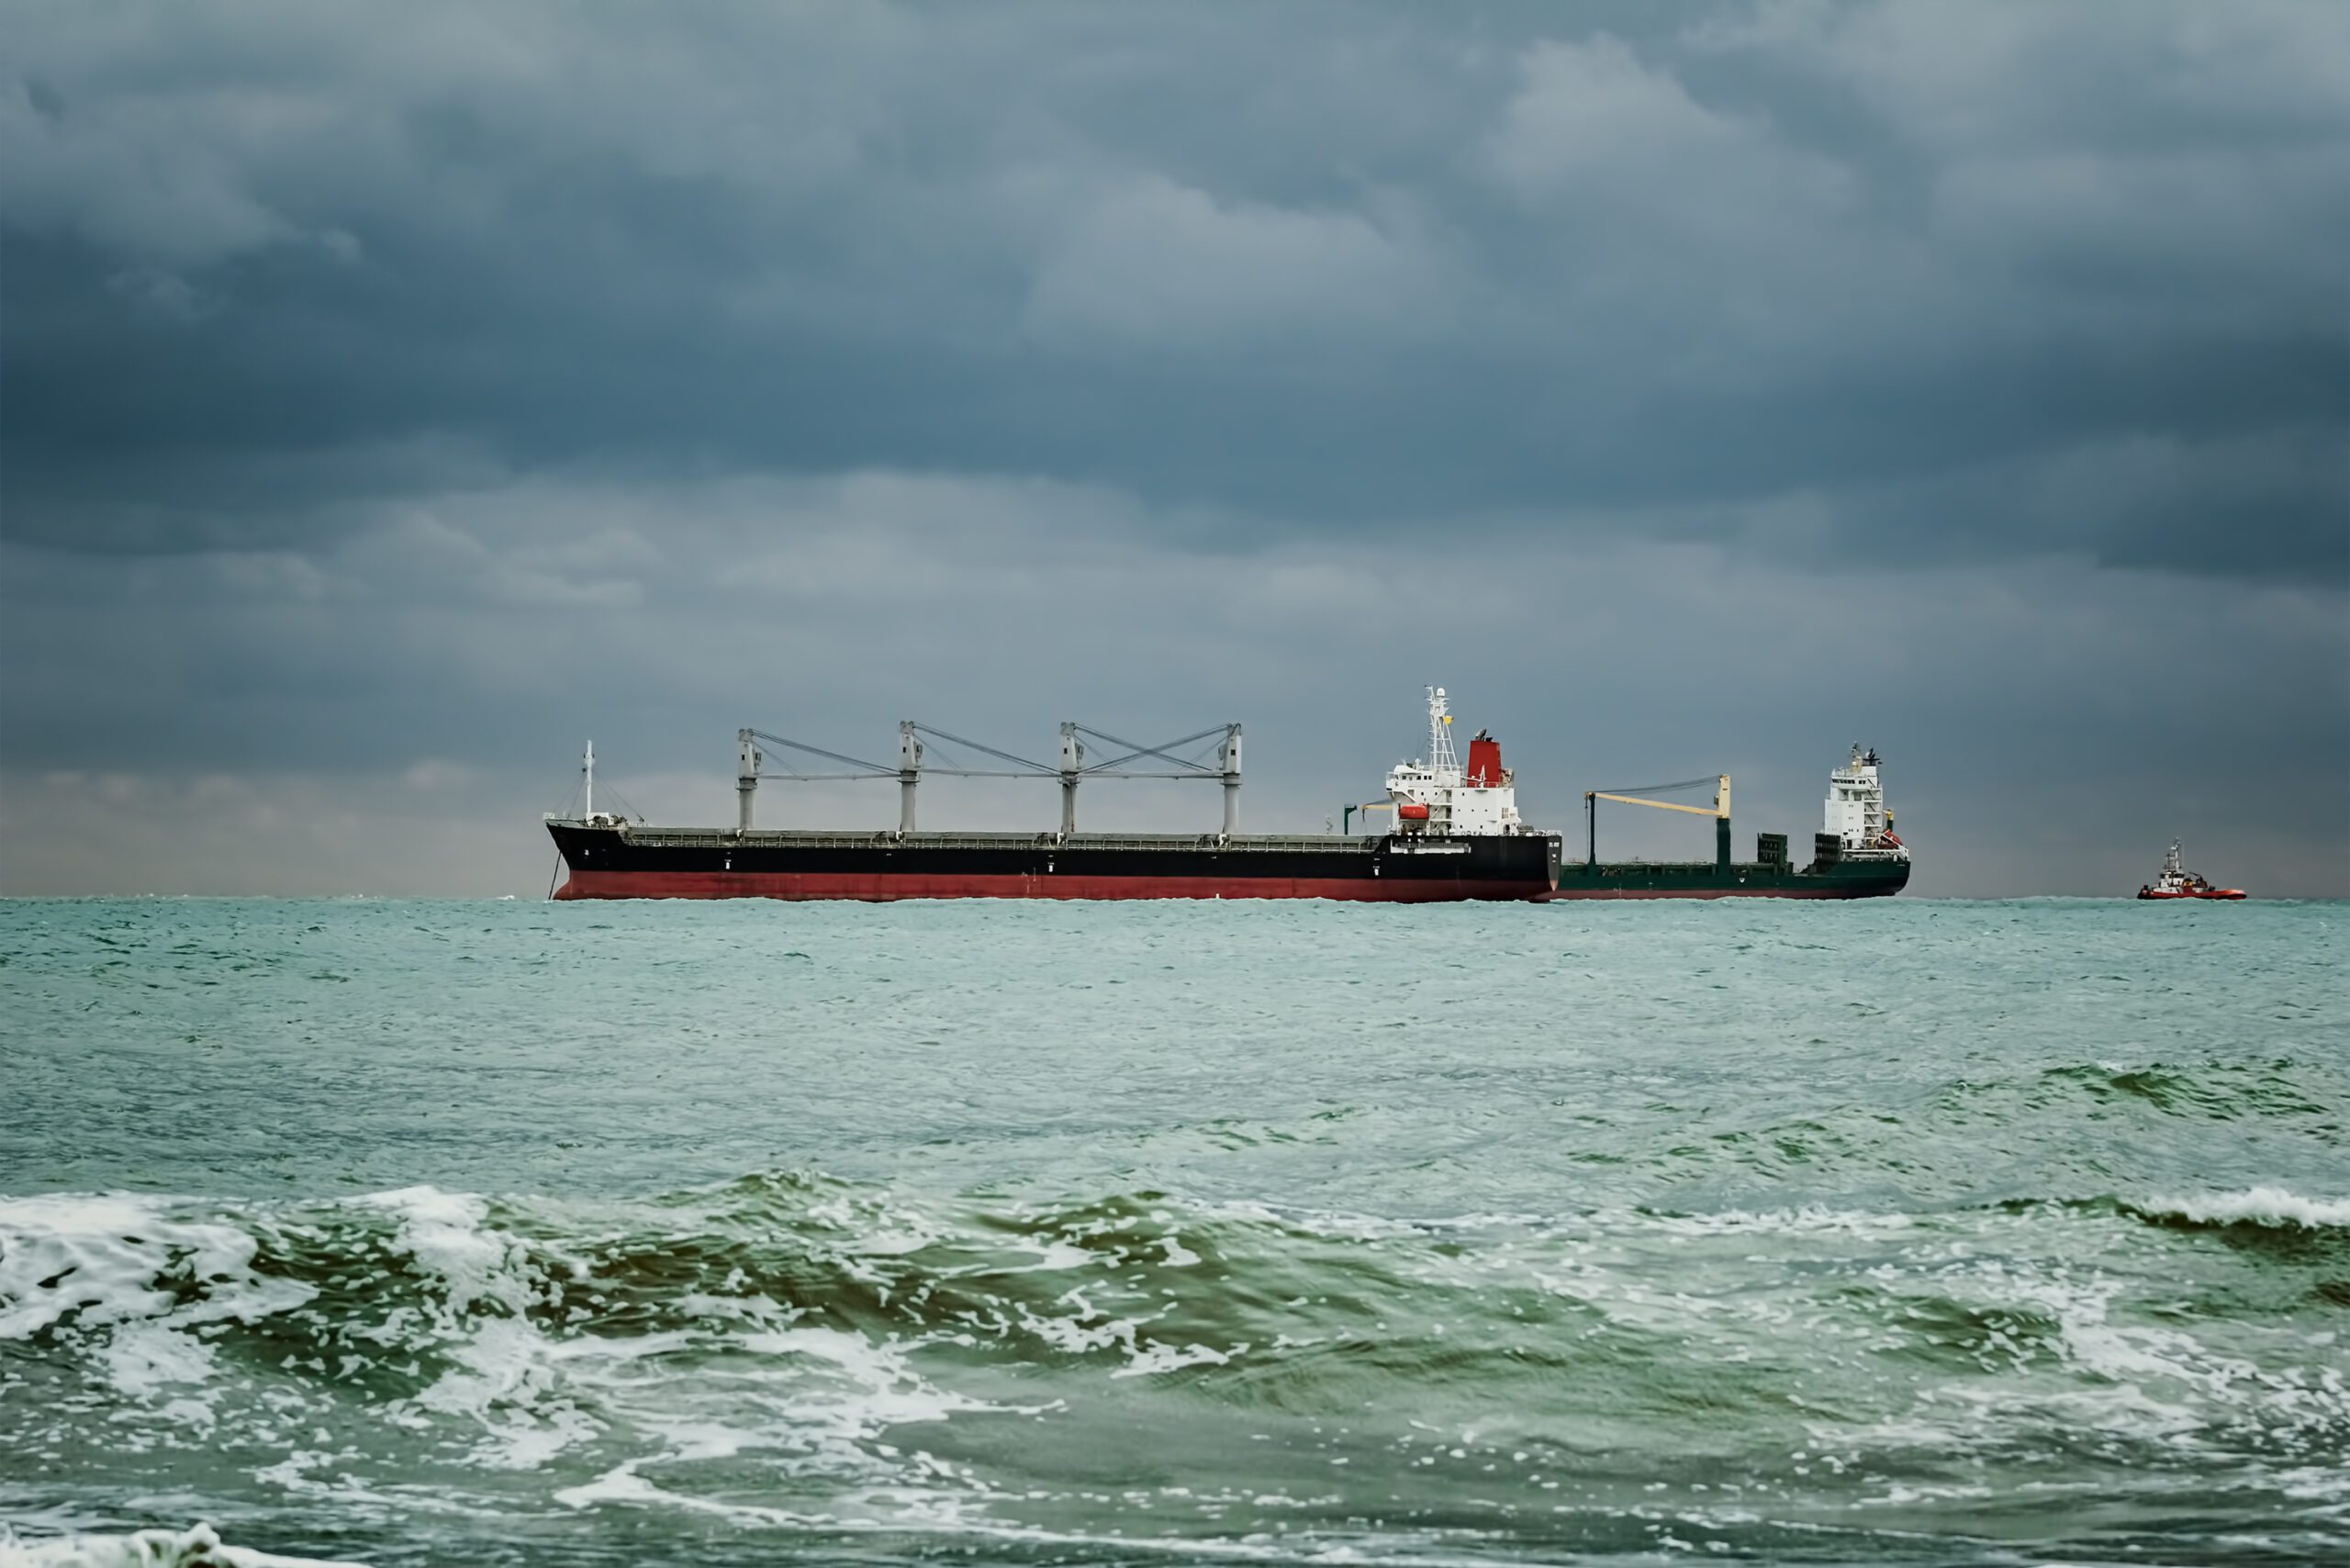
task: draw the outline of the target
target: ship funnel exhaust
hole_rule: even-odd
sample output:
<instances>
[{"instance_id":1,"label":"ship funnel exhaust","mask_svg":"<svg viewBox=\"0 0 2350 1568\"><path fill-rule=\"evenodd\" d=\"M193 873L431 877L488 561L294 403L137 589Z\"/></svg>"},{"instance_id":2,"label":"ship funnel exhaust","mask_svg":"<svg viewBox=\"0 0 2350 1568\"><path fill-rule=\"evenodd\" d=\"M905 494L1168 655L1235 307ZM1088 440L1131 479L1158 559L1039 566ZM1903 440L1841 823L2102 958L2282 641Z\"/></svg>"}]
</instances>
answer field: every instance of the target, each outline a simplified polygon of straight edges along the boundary
<instances>
[{"instance_id":1,"label":"ship funnel exhaust","mask_svg":"<svg viewBox=\"0 0 2350 1568\"><path fill-rule=\"evenodd\" d=\"M1470 788L1499 788L1508 781L1502 765L1498 742L1482 730L1470 743L1469 759L1465 782Z\"/></svg>"}]
</instances>

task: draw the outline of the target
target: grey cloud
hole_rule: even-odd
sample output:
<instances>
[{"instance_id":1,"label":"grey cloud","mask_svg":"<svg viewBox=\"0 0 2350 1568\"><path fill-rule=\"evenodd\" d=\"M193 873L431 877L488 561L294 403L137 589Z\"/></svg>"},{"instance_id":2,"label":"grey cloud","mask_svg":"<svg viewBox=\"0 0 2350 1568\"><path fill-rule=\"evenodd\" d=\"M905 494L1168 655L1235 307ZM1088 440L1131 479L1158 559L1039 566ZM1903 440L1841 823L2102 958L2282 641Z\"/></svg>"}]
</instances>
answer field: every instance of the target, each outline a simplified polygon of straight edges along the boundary
<instances>
[{"instance_id":1,"label":"grey cloud","mask_svg":"<svg viewBox=\"0 0 2350 1568\"><path fill-rule=\"evenodd\" d=\"M320 756L375 775L433 757L555 774L583 732L597 732L616 766L657 771L712 759L735 724L755 722L851 750L880 745L902 715L1040 745L1059 716L1177 733L1230 716L1253 723L1259 765L1290 788L1288 821L1314 817L1313 795L1360 790L1411 739L1416 683L1440 672L1510 737L1533 801L1561 821L1597 776L1729 767L1780 778L1774 815L1807 817L1827 725L1863 724L1909 771L1909 791L1992 816L2014 805L2037 756L2060 748L2087 797L2223 790L2254 754L2311 810L2350 761L2350 735L2311 719L2350 701L2350 637L2335 594L2301 586L2214 586L2052 554L2020 575L1996 562L1919 571L1863 555L1827 575L1700 540L1605 546L1483 533L1474 519L1438 521L1398 547L1180 543L1181 527L1125 493L1043 482L873 473L816 482L733 478L636 487L543 476L388 506L379 522L325 552L213 553L149 560L129 576L101 557L17 549L4 563L26 610L0 635L18 683L11 759L26 768L129 771L158 755L191 773L315 767ZM2144 777L2153 738L2185 730L2199 745ZM93 683L111 695L102 713L83 702Z\"/></svg>"},{"instance_id":2,"label":"grey cloud","mask_svg":"<svg viewBox=\"0 0 2350 1568\"><path fill-rule=\"evenodd\" d=\"M1903 423L1894 458L1932 467L2152 430L2195 437L2336 419L2342 333L2331 269L2343 240L2344 116L2313 76L2322 11L2258 11L2214 27L2182 8L2121 31L2044 11L1595 13L1605 24L1500 10L1447 28L1422 13L1284 12L1212 23L1167 11L1104 25L1056 7L955 16L878 10L847 23L760 8L700 13L695 25L564 25L555 11L420 9L409 38L361 37L347 12L289 13L231 49L177 13L98 28L74 7L34 12L34 73L9 98L27 132L7 164L12 287L29 316L71 323L21 335L19 362L60 396L7 431L12 465L37 499L105 452L340 445L440 434L488 444L518 460L720 461L788 470L864 463L1052 472L1312 517L1391 493L1511 505L1758 487L1872 469L1877 406ZM2105 56L2152 37L2288 104L2249 122L2241 96L2184 90L2180 69L2115 80ZM1800 106L1831 89L1854 106L1830 136ZM2020 386L2031 417L1999 415Z\"/></svg>"},{"instance_id":3,"label":"grey cloud","mask_svg":"<svg viewBox=\"0 0 2350 1568\"><path fill-rule=\"evenodd\" d=\"M1023 314L1046 339L1076 346L1135 344L1172 353L1289 352L1329 334L1424 340L1440 327L1445 307L1442 268L1406 212L1384 216L1350 211L1326 213L1252 204L1221 206L1205 193L1155 177L1111 196L1088 214L1038 271Z\"/></svg>"}]
</instances>

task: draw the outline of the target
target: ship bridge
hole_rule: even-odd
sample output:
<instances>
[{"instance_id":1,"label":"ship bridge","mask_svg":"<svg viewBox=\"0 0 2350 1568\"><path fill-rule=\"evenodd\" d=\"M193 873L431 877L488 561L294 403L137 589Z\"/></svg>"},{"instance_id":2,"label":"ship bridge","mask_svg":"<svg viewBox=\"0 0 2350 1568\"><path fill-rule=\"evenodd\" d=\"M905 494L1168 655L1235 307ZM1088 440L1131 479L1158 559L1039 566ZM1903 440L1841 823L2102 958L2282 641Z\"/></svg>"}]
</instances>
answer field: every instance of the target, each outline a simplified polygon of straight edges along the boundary
<instances>
[{"instance_id":1,"label":"ship bridge","mask_svg":"<svg viewBox=\"0 0 2350 1568\"><path fill-rule=\"evenodd\" d=\"M1526 832L1515 801L1513 774L1502 765L1498 741L1483 730L1471 741L1469 764L1463 768L1451 737L1452 717L1444 688L1428 687L1429 747L1427 759L1397 764L1387 778L1388 806L1394 811L1397 833L1435 836L1514 835Z\"/></svg>"}]
</instances>

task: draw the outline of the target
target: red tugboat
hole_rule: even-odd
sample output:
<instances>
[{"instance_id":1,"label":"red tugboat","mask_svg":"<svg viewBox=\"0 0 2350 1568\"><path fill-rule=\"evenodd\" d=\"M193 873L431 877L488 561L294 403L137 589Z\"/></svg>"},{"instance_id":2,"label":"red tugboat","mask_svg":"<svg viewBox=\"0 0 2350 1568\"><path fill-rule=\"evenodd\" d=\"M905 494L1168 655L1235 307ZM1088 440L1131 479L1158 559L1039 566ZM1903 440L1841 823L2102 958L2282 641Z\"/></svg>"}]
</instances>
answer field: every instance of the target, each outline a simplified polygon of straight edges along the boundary
<instances>
[{"instance_id":1,"label":"red tugboat","mask_svg":"<svg viewBox=\"0 0 2350 1568\"><path fill-rule=\"evenodd\" d=\"M2188 899L2240 901L2247 897L2243 890L2216 887L2200 875L2182 868L2179 842L2174 841L2167 853L2162 873L2153 884L2142 886L2136 897L2141 900L2169 900Z\"/></svg>"}]
</instances>

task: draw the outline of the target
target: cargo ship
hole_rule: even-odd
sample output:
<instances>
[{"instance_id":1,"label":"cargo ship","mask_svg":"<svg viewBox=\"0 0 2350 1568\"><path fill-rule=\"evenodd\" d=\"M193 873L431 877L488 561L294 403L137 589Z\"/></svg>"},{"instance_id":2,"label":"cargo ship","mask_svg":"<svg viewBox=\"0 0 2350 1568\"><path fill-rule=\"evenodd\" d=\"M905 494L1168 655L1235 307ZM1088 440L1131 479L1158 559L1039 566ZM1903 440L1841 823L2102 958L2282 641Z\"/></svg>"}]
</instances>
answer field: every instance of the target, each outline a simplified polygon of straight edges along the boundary
<instances>
[{"instance_id":1,"label":"cargo ship","mask_svg":"<svg viewBox=\"0 0 2350 1568\"><path fill-rule=\"evenodd\" d=\"M882 901L955 898L1145 899L1314 898L1373 902L1537 901L1550 895L1560 871L1561 837L1523 823L1496 740L1481 732L1463 767L1450 736L1453 720L1443 688L1428 688L1428 756L1393 768L1386 782L1392 829L1378 834L1241 835L1237 831L1241 726L1225 725L1213 764L1181 756L1181 747L1217 736L1216 731L1144 747L1071 723L1064 724L1058 768L909 722L901 725L900 766L893 769L748 729L738 733L738 821L734 829L656 827L594 809L592 745L583 763L585 798L579 816L545 819L568 875L554 899L724 898ZM894 832L755 829L753 806L764 756L761 740L807 752L855 771L795 777L899 779L901 820ZM980 777L1058 777L1062 789L1058 833L926 833L915 831L917 785L932 772ZM1224 831L1197 834L1080 834L1075 823L1079 784L1093 778L1197 778L1223 783ZM987 755L1002 767L945 767L925 758L924 735ZM1088 764L1087 736L1123 748L1123 755Z\"/></svg>"},{"instance_id":2,"label":"cargo ship","mask_svg":"<svg viewBox=\"0 0 2350 1568\"><path fill-rule=\"evenodd\" d=\"M2142 885L2136 896L2140 900L2188 900L2242 901L2247 896L2243 890L2216 886L2199 874L2185 869L2182 865L2180 844L2174 840L2166 855L2163 869L2155 883Z\"/></svg>"},{"instance_id":3,"label":"cargo ship","mask_svg":"<svg viewBox=\"0 0 2350 1568\"><path fill-rule=\"evenodd\" d=\"M1752 862L1733 862L1729 775L1617 790L1585 792L1587 855L1583 862L1562 864L1552 896L1558 900L1759 897L1808 899L1851 899L1893 895L1905 888L1910 870L1909 851L1896 833L1886 800L1877 754L1855 745L1846 765L1830 772L1822 831L1814 835L1811 861L1798 868L1791 860L1787 834L1760 833ZM1597 857L1597 810L1604 801L1714 817L1716 855L1710 862L1601 861ZM1713 785L1714 801L1702 807L1648 797Z\"/></svg>"}]
</instances>

